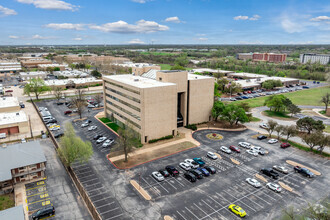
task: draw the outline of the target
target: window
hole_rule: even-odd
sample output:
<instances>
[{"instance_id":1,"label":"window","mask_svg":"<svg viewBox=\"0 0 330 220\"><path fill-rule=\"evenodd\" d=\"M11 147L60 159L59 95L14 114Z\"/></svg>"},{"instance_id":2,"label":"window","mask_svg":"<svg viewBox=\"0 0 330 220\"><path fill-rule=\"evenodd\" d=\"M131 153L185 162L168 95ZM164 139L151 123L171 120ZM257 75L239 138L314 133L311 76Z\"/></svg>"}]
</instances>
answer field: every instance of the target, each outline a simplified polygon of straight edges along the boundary
<instances>
[{"instance_id":1,"label":"window","mask_svg":"<svg viewBox=\"0 0 330 220\"><path fill-rule=\"evenodd\" d=\"M113 103L108 100L106 102L111 105L120 110L133 117L140 121L141 120L140 116L134 114L123 108L122 108L119 106Z\"/></svg>"},{"instance_id":2,"label":"window","mask_svg":"<svg viewBox=\"0 0 330 220\"><path fill-rule=\"evenodd\" d=\"M17 169L22 170L26 169L24 168L26 167L20 167Z\"/></svg>"},{"instance_id":3,"label":"window","mask_svg":"<svg viewBox=\"0 0 330 220\"><path fill-rule=\"evenodd\" d=\"M148 140L148 137L146 135L145 137L145 141L147 144Z\"/></svg>"},{"instance_id":4,"label":"window","mask_svg":"<svg viewBox=\"0 0 330 220\"><path fill-rule=\"evenodd\" d=\"M140 103L140 100L134 97L127 95L123 93L110 88L110 87L105 86L106 90L107 90L119 95L131 100L136 102L139 103Z\"/></svg>"},{"instance_id":5,"label":"window","mask_svg":"<svg viewBox=\"0 0 330 220\"><path fill-rule=\"evenodd\" d=\"M108 84L109 82L109 84L123 89L134 93L136 94L140 94L140 92L126 87L112 82L107 81Z\"/></svg>"},{"instance_id":6,"label":"window","mask_svg":"<svg viewBox=\"0 0 330 220\"><path fill-rule=\"evenodd\" d=\"M159 77L159 81L162 81L162 77Z\"/></svg>"},{"instance_id":7,"label":"window","mask_svg":"<svg viewBox=\"0 0 330 220\"><path fill-rule=\"evenodd\" d=\"M106 94L106 96L125 105L139 112L140 112L140 108L139 108L124 101L113 96L109 94Z\"/></svg>"}]
</instances>

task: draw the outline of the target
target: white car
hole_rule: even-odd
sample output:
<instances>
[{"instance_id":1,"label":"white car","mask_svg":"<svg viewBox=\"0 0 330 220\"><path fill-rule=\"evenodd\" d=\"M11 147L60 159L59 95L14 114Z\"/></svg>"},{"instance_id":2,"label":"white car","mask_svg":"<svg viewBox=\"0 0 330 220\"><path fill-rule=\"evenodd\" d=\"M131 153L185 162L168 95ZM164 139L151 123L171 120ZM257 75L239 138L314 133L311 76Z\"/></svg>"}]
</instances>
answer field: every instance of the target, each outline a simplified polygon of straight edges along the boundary
<instances>
[{"instance_id":1,"label":"white car","mask_svg":"<svg viewBox=\"0 0 330 220\"><path fill-rule=\"evenodd\" d=\"M260 182L255 179L251 178L248 178L247 177L246 182L253 186L257 188L260 188L261 186Z\"/></svg>"},{"instance_id":2,"label":"white car","mask_svg":"<svg viewBox=\"0 0 330 220\"><path fill-rule=\"evenodd\" d=\"M154 172L152 172L152 176L158 181L160 182L164 180L164 176L160 173L156 171Z\"/></svg>"},{"instance_id":3,"label":"white car","mask_svg":"<svg viewBox=\"0 0 330 220\"><path fill-rule=\"evenodd\" d=\"M238 146L243 147L249 149L250 149L251 145L250 143L244 142L240 142L239 141Z\"/></svg>"},{"instance_id":4,"label":"white car","mask_svg":"<svg viewBox=\"0 0 330 220\"><path fill-rule=\"evenodd\" d=\"M185 159L184 162L190 166L190 167L195 169L199 167L199 165L192 159Z\"/></svg>"},{"instance_id":5,"label":"white car","mask_svg":"<svg viewBox=\"0 0 330 220\"><path fill-rule=\"evenodd\" d=\"M25 138L22 138L21 141L21 143L26 143L27 142Z\"/></svg>"},{"instance_id":6,"label":"white car","mask_svg":"<svg viewBox=\"0 0 330 220\"><path fill-rule=\"evenodd\" d=\"M95 142L99 144L100 143L101 143L107 139L106 137L101 137Z\"/></svg>"},{"instance_id":7,"label":"white car","mask_svg":"<svg viewBox=\"0 0 330 220\"><path fill-rule=\"evenodd\" d=\"M258 152L253 150L248 150L246 151L249 155L250 154L254 156L258 156Z\"/></svg>"},{"instance_id":8,"label":"white car","mask_svg":"<svg viewBox=\"0 0 330 220\"><path fill-rule=\"evenodd\" d=\"M252 145L251 150L256 152L261 155L264 155L266 153L265 150L260 147L256 146L253 146Z\"/></svg>"},{"instance_id":9,"label":"white car","mask_svg":"<svg viewBox=\"0 0 330 220\"><path fill-rule=\"evenodd\" d=\"M53 131L60 130L60 127L58 126L53 126L55 127L51 127L50 130Z\"/></svg>"},{"instance_id":10,"label":"white car","mask_svg":"<svg viewBox=\"0 0 330 220\"><path fill-rule=\"evenodd\" d=\"M274 191L279 193L280 191L281 193L281 189L282 190L280 186L274 183L268 183L267 182L266 187Z\"/></svg>"},{"instance_id":11,"label":"white car","mask_svg":"<svg viewBox=\"0 0 330 220\"><path fill-rule=\"evenodd\" d=\"M208 152L207 155L208 157L214 160L216 160L218 157L212 152Z\"/></svg>"},{"instance_id":12,"label":"white car","mask_svg":"<svg viewBox=\"0 0 330 220\"><path fill-rule=\"evenodd\" d=\"M82 126L80 127L86 127L90 125L88 123L84 123L80 125Z\"/></svg>"},{"instance_id":13,"label":"white car","mask_svg":"<svg viewBox=\"0 0 330 220\"><path fill-rule=\"evenodd\" d=\"M97 126L90 126L88 129L88 131L91 131L97 129Z\"/></svg>"},{"instance_id":14,"label":"white car","mask_svg":"<svg viewBox=\"0 0 330 220\"><path fill-rule=\"evenodd\" d=\"M225 146L221 146L220 149L222 151L228 154L231 154L232 152L229 148Z\"/></svg>"},{"instance_id":15,"label":"white car","mask_svg":"<svg viewBox=\"0 0 330 220\"><path fill-rule=\"evenodd\" d=\"M191 168L189 164L184 162L180 162L182 163L179 163L179 166L186 171L190 170Z\"/></svg>"},{"instance_id":16,"label":"white car","mask_svg":"<svg viewBox=\"0 0 330 220\"><path fill-rule=\"evenodd\" d=\"M88 104L87 108L95 108L95 106L91 104Z\"/></svg>"},{"instance_id":17,"label":"white car","mask_svg":"<svg viewBox=\"0 0 330 220\"><path fill-rule=\"evenodd\" d=\"M259 125L259 127L264 129L268 129L270 127L265 123L263 123Z\"/></svg>"},{"instance_id":18,"label":"white car","mask_svg":"<svg viewBox=\"0 0 330 220\"><path fill-rule=\"evenodd\" d=\"M107 147L111 145L114 141L113 139L109 139L105 141L102 145L102 147L106 148Z\"/></svg>"},{"instance_id":19,"label":"white car","mask_svg":"<svg viewBox=\"0 0 330 220\"><path fill-rule=\"evenodd\" d=\"M288 169L283 166L279 166L275 165L274 164L273 169L285 174L288 174Z\"/></svg>"},{"instance_id":20,"label":"white car","mask_svg":"<svg viewBox=\"0 0 330 220\"><path fill-rule=\"evenodd\" d=\"M277 143L279 141L276 139L271 139L267 141L269 142L267 143L272 144Z\"/></svg>"}]
</instances>

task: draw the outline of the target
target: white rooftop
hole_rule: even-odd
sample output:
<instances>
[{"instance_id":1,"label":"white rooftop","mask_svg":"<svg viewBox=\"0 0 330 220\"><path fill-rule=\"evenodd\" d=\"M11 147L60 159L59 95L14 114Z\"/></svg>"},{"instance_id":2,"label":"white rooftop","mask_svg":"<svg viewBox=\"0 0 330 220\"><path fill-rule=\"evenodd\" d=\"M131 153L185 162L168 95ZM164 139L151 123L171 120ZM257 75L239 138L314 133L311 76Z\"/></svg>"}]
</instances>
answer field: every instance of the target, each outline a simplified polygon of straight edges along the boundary
<instances>
[{"instance_id":1,"label":"white rooftop","mask_svg":"<svg viewBox=\"0 0 330 220\"><path fill-rule=\"evenodd\" d=\"M53 80L49 80L45 81L46 85L50 86L54 86L65 85L72 83L72 82L76 84L93 83L100 83L100 85L103 81L92 77L90 78L75 78L59 80L60 79Z\"/></svg>"},{"instance_id":2,"label":"white rooftop","mask_svg":"<svg viewBox=\"0 0 330 220\"><path fill-rule=\"evenodd\" d=\"M173 83L163 82L161 82L156 80L144 77L131 75L132 74L125 74L123 75L119 75L103 76L103 78L112 80L125 84L135 87L140 88L150 88L155 87L170 86L177 85Z\"/></svg>"},{"instance_id":3,"label":"white rooftop","mask_svg":"<svg viewBox=\"0 0 330 220\"><path fill-rule=\"evenodd\" d=\"M198 68L200 69L193 69L192 72L205 72L218 73L216 72L221 73L233 73L233 71L222 70L218 69L202 68Z\"/></svg>"},{"instance_id":4,"label":"white rooftop","mask_svg":"<svg viewBox=\"0 0 330 220\"><path fill-rule=\"evenodd\" d=\"M54 75L59 75L63 76L68 77L80 76L85 77L89 75L88 73L78 70L67 70L63 71L56 71L55 70Z\"/></svg>"},{"instance_id":5,"label":"white rooftop","mask_svg":"<svg viewBox=\"0 0 330 220\"><path fill-rule=\"evenodd\" d=\"M22 65L18 62L1 62L0 60L0 66L20 66Z\"/></svg>"},{"instance_id":6,"label":"white rooftop","mask_svg":"<svg viewBox=\"0 0 330 220\"><path fill-rule=\"evenodd\" d=\"M49 67L62 67L63 66L67 67L69 65L63 64L38 64L39 67L44 67L42 68Z\"/></svg>"},{"instance_id":7,"label":"white rooftop","mask_svg":"<svg viewBox=\"0 0 330 220\"><path fill-rule=\"evenodd\" d=\"M188 80L197 80L206 79L210 79L214 77L200 75L194 74L192 74L188 73Z\"/></svg>"},{"instance_id":8,"label":"white rooftop","mask_svg":"<svg viewBox=\"0 0 330 220\"><path fill-rule=\"evenodd\" d=\"M231 72L233 73L229 73L228 76L235 76L239 77L254 78L260 78L269 77L266 75L259 74L249 73L244 73L246 72L239 73Z\"/></svg>"},{"instance_id":9,"label":"white rooftop","mask_svg":"<svg viewBox=\"0 0 330 220\"><path fill-rule=\"evenodd\" d=\"M27 117L23 110L18 112L4 113L0 113L0 125L5 125L14 123L25 122L27 121Z\"/></svg>"},{"instance_id":10,"label":"white rooftop","mask_svg":"<svg viewBox=\"0 0 330 220\"><path fill-rule=\"evenodd\" d=\"M20 72L19 74L22 76L30 76L43 75L48 74L46 72L42 71L37 71L35 72Z\"/></svg>"},{"instance_id":11,"label":"white rooftop","mask_svg":"<svg viewBox=\"0 0 330 220\"><path fill-rule=\"evenodd\" d=\"M137 63L129 62L125 62L122 64L114 64L117 65L125 67L138 67L142 68L143 67L156 66L155 64L145 63Z\"/></svg>"},{"instance_id":12,"label":"white rooftop","mask_svg":"<svg viewBox=\"0 0 330 220\"><path fill-rule=\"evenodd\" d=\"M3 97L1 98L0 99L0 108L6 108L10 107L19 106L19 103L17 98L15 97Z\"/></svg>"}]
</instances>

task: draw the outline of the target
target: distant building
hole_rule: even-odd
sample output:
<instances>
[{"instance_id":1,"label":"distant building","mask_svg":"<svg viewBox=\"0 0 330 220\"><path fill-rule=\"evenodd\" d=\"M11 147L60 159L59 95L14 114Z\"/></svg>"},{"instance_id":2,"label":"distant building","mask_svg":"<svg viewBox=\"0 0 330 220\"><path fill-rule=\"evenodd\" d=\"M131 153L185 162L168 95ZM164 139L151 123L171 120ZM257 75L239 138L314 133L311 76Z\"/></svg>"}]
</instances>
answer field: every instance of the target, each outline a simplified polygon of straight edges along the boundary
<instances>
[{"instance_id":1,"label":"distant building","mask_svg":"<svg viewBox=\"0 0 330 220\"><path fill-rule=\"evenodd\" d=\"M204 68L201 68L197 69L193 69L189 72L193 73L197 72L198 73L220 73L224 75L225 76L226 76L231 73L234 73L234 71L230 71L217 69Z\"/></svg>"},{"instance_id":2,"label":"distant building","mask_svg":"<svg viewBox=\"0 0 330 220\"><path fill-rule=\"evenodd\" d=\"M63 76L61 77L74 78L85 78L90 76L89 73L83 71L77 70L74 69L74 70L57 71L55 71L54 70L53 75L59 77Z\"/></svg>"},{"instance_id":3,"label":"distant building","mask_svg":"<svg viewBox=\"0 0 330 220\"><path fill-rule=\"evenodd\" d=\"M88 87L93 86L100 85L100 87L103 83L103 80L91 77L89 78L76 78L66 79L60 80L62 79L49 80L45 81L46 85L50 87L60 87L64 89L74 88L88 86Z\"/></svg>"},{"instance_id":4,"label":"distant building","mask_svg":"<svg viewBox=\"0 0 330 220\"><path fill-rule=\"evenodd\" d=\"M132 73L133 75L140 76L145 73L152 69L157 70L161 70L161 67L158 65L146 63L137 63L129 62L125 62L122 64L115 64L115 65L123 67L132 68Z\"/></svg>"},{"instance_id":5,"label":"distant building","mask_svg":"<svg viewBox=\"0 0 330 220\"><path fill-rule=\"evenodd\" d=\"M260 61L275 62L273 63L284 62L286 59L287 55L285 54L266 53L265 53L241 53L237 54L237 59L244 60Z\"/></svg>"},{"instance_id":6,"label":"distant building","mask_svg":"<svg viewBox=\"0 0 330 220\"><path fill-rule=\"evenodd\" d=\"M34 79L38 78L45 79L47 77L47 73L42 71L37 71L35 72L20 72L19 75L21 80L26 81L31 80L29 79Z\"/></svg>"},{"instance_id":7,"label":"distant building","mask_svg":"<svg viewBox=\"0 0 330 220\"><path fill-rule=\"evenodd\" d=\"M253 53L238 53L237 55L237 59L242 60L252 60Z\"/></svg>"},{"instance_id":8,"label":"distant building","mask_svg":"<svg viewBox=\"0 0 330 220\"><path fill-rule=\"evenodd\" d=\"M319 62L321 64L325 65L330 64L330 54L300 54L300 62L302 63L306 63L310 62L311 63L315 63Z\"/></svg>"},{"instance_id":9,"label":"distant building","mask_svg":"<svg viewBox=\"0 0 330 220\"><path fill-rule=\"evenodd\" d=\"M69 65L61 64L38 64L38 69L42 71L46 71L48 67L49 68L59 68L60 71L64 71L68 66Z\"/></svg>"},{"instance_id":10,"label":"distant building","mask_svg":"<svg viewBox=\"0 0 330 220\"><path fill-rule=\"evenodd\" d=\"M141 136L141 142L146 143L150 140L160 138L169 135L177 135L177 128L189 124L193 124L205 122L211 120L211 110L213 105L214 81L213 77L190 74L186 71L161 71L152 69L140 76L135 76L130 74L122 75L103 76L104 84L104 94L105 112L107 116L113 118L116 122L125 124L128 121L132 126Z\"/></svg>"},{"instance_id":11,"label":"distant building","mask_svg":"<svg viewBox=\"0 0 330 220\"><path fill-rule=\"evenodd\" d=\"M43 64L52 64L52 62L48 60L42 59L26 59L28 60L23 60L21 61L21 65L26 68L38 68L38 65Z\"/></svg>"},{"instance_id":12,"label":"distant building","mask_svg":"<svg viewBox=\"0 0 330 220\"><path fill-rule=\"evenodd\" d=\"M15 184L19 183L32 181L39 178L44 177L45 173L46 165L46 158L44 154L39 141L32 141L30 142L15 144L9 146L3 145L0 148L0 192L9 192L13 190Z\"/></svg>"}]
</instances>

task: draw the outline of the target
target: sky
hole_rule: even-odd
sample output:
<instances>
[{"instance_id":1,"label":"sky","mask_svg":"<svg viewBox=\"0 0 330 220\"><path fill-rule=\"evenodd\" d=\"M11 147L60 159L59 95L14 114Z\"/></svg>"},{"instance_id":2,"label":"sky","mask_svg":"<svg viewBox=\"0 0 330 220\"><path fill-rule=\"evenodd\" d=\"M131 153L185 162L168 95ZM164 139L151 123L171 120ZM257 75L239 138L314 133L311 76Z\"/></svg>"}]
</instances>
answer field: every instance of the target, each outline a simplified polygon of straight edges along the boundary
<instances>
[{"instance_id":1,"label":"sky","mask_svg":"<svg viewBox=\"0 0 330 220\"><path fill-rule=\"evenodd\" d=\"M56 45L129 44L263 44L330 44L330 0L325 0L0 0L0 45Z\"/></svg>"}]
</instances>

